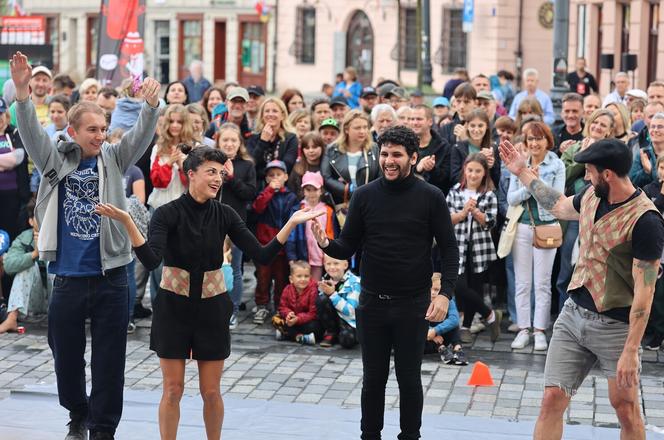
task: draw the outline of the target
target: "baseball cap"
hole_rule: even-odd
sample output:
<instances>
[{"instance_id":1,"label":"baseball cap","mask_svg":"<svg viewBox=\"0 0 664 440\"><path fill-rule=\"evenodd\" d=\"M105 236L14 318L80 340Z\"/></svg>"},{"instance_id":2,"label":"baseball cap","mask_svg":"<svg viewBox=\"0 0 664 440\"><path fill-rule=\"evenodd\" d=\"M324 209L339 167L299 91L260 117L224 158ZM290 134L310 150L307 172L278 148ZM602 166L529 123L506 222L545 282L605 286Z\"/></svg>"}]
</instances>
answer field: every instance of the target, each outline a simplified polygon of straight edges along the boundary
<instances>
[{"instance_id":1,"label":"baseball cap","mask_svg":"<svg viewBox=\"0 0 664 440\"><path fill-rule=\"evenodd\" d=\"M387 94L391 93L394 88L398 86L392 83L386 83L377 88L377 92L380 97L385 97L388 95Z\"/></svg>"},{"instance_id":2,"label":"baseball cap","mask_svg":"<svg viewBox=\"0 0 664 440\"><path fill-rule=\"evenodd\" d=\"M276 168L280 169L284 172L287 173L287 168L284 162L279 160L273 160L266 164L265 170L266 172L270 169L272 168Z\"/></svg>"},{"instance_id":3,"label":"baseball cap","mask_svg":"<svg viewBox=\"0 0 664 440\"><path fill-rule=\"evenodd\" d=\"M611 170L622 176L627 175L631 168L632 164L632 153L625 143L616 139L604 139L595 142L586 149L578 153L574 157L574 161L578 163L587 163Z\"/></svg>"},{"instance_id":4,"label":"baseball cap","mask_svg":"<svg viewBox=\"0 0 664 440\"><path fill-rule=\"evenodd\" d=\"M301 187L304 187L308 185L314 186L316 188L323 188L323 178L320 172L311 172L307 171L302 178L302 182Z\"/></svg>"},{"instance_id":5,"label":"baseball cap","mask_svg":"<svg viewBox=\"0 0 664 440\"><path fill-rule=\"evenodd\" d=\"M377 94L376 89L370 86L368 86L362 89L361 98L372 95L377 96Z\"/></svg>"},{"instance_id":6,"label":"baseball cap","mask_svg":"<svg viewBox=\"0 0 664 440\"><path fill-rule=\"evenodd\" d=\"M8 111L8 107L6 102L1 96L0 99L0 114L2 114Z\"/></svg>"},{"instance_id":7,"label":"baseball cap","mask_svg":"<svg viewBox=\"0 0 664 440\"><path fill-rule=\"evenodd\" d=\"M249 100L249 95L247 89L246 89L242 87L234 87L229 90L229 91L227 95L227 100L230 101L236 98L241 98L246 102L250 101Z\"/></svg>"},{"instance_id":8,"label":"baseball cap","mask_svg":"<svg viewBox=\"0 0 664 440\"><path fill-rule=\"evenodd\" d=\"M401 87L394 87L384 96L386 97L390 95L393 95L401 99L407 98L406 97L406 90Z\"/></svg>"},{"instance_id":9,"label":"baseball cap","mask_svg":"<svg viewBox=\"0 0 664 440\"><path fill-rule=\"evenodd\" d=\"M481 99L491 101L495 101L495 98L491 92L486 90L481 90L477 95L477 99Z\"/></svg>"},{"instance_id":10,"label":"baseball cap","mask_svg":"<svg viewBox=\"0 0 664 440\"><path fill-rule=\"evenodd\" d=\"M419 89L416 89L412 91L410 95L412 97L421 97L423 96L423 92Z\"/></svg>"},{"instance_id":11,"label":"baseball cap","mask_svg":"<svg viewBox=\"0 0 664 440\"><path fill-rule=\"evenodd\" d=\"M51 72L46 66L35 66L37 67L33 67L31 76L33 77L41 73L47 75L51 80L53 76Z\"/></svg>"},{"instance_id":12,"label":"baseball cap","mask_svg":"<svg viewBox=\"0 0 664 440\"><path fill-rule=\"evenodd\" d=\"M337 97L333 97L330 101L330 107L332 107L336 105L343 105L348 106L348 103L345 97L341 96L335 96Z\"/></svg>"},{"instance_id":13,"label":"baseball cap","mask_svg":"<svg viewBox=\"0 0 664 440\"><path fill-rule=\"evenodd\" d=\"M262 96L266 95L264 90L261 86L257 85L252 85L246 88L249 95L253 94L254 95L258 96Z\"/></svg>"},{"instance_id":14,"label":"baseball cap","mask_svg":"<svg viewBox=\"0 0 664 440\"><path fill-rule=\"evenodd\" d=\"M331 127L336 129L340 131L338 122L336 119L332 118L327 118L320 123L319 130L320 130L327 127Z\"/></svg>"},{"instance_id":15,"label":"baseball cap","mask_svg":"<svg viewBox=\"0 0 664 440\"><path fill-rule=\"evenodd\" d=\"M450 105L448 98L440 96L440 97L435 98L433 101L433 107L443 106L445 107L449 107Z\"/></svg>"},{"instance_id":16,"label":"baseball cap","mask_svg":"<svg viewBox=\"0 0 664 440\"><path fill-rule=\"evenodd\" d=\"M647 101L648 99L647 93L642 90L638 89L631 89L625 93L627 94L625 95L629 96Z\"/></svg>"}]
</instances>

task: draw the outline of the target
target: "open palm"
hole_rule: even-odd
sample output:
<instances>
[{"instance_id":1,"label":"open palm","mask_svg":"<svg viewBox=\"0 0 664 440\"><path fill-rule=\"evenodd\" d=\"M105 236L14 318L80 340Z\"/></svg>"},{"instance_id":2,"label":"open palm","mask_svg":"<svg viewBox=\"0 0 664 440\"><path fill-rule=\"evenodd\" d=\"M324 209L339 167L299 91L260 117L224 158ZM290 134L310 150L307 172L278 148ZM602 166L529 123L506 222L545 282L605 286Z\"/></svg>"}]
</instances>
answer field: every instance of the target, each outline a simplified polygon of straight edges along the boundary
<instances>
[{"instance_id":1,"label":"open palm","mask_svg":"<svg viewBox=\"0 0 664 440\"><path fill-rule=\"evenodd\" d=\"M19 51L15 53L12 57L10 61L10 68L11 76L16 88L28 87L31 78L31 74L32 70L30 65L28 64L28 60L26 56Z\"/></svg>"},{"instance_id":2,"label":"open palm","mask_svg":"<svg viewBox=\"0 0 664 440\"><path fill-rule=\"evenodd\" d=\"M518 176L527 166L527 160L525 155L517 150L512 143L506 140L500 144L499 149L501 159L506 168L513 174Z\"/></svg>"},{"instance_id":3,"label":"open palm","mask_svg":"<svg viewBox=\"0 0 664 440\"><path fill-rule=\"evenodd\" d=\"M326 213L322 210L314 211L309 208L305 208L294 212L290 219L296 224L301 224L320 216Z\"/></svg>"}]
</instances>

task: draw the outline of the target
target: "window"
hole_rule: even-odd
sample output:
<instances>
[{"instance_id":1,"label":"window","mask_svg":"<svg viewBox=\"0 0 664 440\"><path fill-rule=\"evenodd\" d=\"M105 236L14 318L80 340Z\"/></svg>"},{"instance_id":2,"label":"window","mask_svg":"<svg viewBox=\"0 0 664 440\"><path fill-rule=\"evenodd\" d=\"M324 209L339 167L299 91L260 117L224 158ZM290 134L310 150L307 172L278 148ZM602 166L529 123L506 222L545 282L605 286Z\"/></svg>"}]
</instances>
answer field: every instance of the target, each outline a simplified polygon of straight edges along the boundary
<instances>
[{"instance_id":1,"label":"window","mask_svg":"<svg viewBox=\"0 0 664 440\"><path fill-rule=\"evenodd\" d=\"M443 8L443 28L441 42L441 46L436 57L444 71L451 72L458 68L466 68L467 36L462 28L463 14L463 10L459 9Z\"/></svg>"},{"instance_id":2,"label":"window","mask_svg":"<svg viewBox=\"0 0 664 440\"><path fill-rule=\"evenodd\" d=\"M315 8L309 7L298 7L297 12L297 23L295 41L295 56L298 63L303 64L315 64L315 50L316 12Z\"/></svg>"},{"instance_id":3,"label":"window","mask_svg":"<svg viewBox=\"0 0 664 440\"><path fill-rule=\"evenodd\" d=\"M169 21L160 21L154 21L155 33L155 50L154 77L160 81L160 83L165 84L169 83L170 65L170 25Z\"/></svg>"},{"instance_id":4,"label":"window","mask_svg":"<svg viewBox=\"0 0 664 440\"><path fill-rule=\"evenodd\" d=\"M416 8L402 8L400 27L401 43L399 60L402 60L402 69L413 70L417 69L417 58L420 52L417 47L418 43L417 32L417 12Z\"/></svg>"},{"instance_id":5,"label":"window","mask_svg":"<svg viewBox=\"0 0 664 440\"><path fill-rule=\"evenodd\" d=\"M87 45L86 56L86 60L87 68L91 67L96 66L98 49L99 39L99 16L95 15L95 16L87 16L87 34L88 36L86 44Z\"/></svg>"},{"instance_id":6,"label":"window","mask_svg":"<svg viewBox=\"0 0 664 440\"><path fill-rule=\"evenodd\" d=\"M189 18L180 20L180 31L179 35L180 41L179 63L181 68L180 76L186 76L188 67L193 60L202 60L202 19L187 19Z\"/></svg>"}]
</instances>

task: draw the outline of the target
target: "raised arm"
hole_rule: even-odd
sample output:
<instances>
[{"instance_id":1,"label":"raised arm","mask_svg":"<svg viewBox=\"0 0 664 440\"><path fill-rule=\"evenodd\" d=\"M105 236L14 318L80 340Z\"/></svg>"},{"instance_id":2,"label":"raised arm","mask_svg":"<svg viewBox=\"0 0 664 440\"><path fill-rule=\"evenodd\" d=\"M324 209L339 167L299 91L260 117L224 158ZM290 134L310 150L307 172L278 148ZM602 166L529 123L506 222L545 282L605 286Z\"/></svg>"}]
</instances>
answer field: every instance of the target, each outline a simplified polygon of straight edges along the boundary
<instances>
[{"instance_id":1,"label":"raised arm","mask_svg":"<svg viewBox=\"0 0 664 440\"><path fill-rule=\"evenodd\" d=\"M541 206L557 218L561 220L579 220L579 213L574 209L573 202L573 197L567 197L559 191L545 184L538 177L532 170L527 168L526 163L525 156L518 152L508 140L500 144L500 156L507 169L519 179Z\"/></svg>"}]
</instances>

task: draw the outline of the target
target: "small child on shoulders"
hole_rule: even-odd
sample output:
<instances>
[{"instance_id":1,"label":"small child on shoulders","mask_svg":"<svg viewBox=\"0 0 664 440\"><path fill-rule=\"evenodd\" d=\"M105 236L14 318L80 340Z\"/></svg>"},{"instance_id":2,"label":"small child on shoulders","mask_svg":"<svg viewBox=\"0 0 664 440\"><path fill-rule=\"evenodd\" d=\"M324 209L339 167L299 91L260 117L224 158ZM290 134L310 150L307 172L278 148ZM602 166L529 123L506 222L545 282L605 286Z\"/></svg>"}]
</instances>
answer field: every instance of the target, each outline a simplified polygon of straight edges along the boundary
<instances>
[{"instance_id":1,"label":"small child on shoulders","mask_svg":"<svg viewBox=\"0 0 664 440\"><path fill-rule=\"evenodd\" d=\"M348 261L340 260L324 255L324 265L326 274L323 280L318 283L320 293L317 300L318 316L324 330L324 335L320 347L331 347L337 339L343 348L353 348L358 342L356 327L355 311L358 305L361 288L360 283L360 278L348 270Z\"/></svg>"},{"instance_id":2,"label":"small child on shoulders","mask_svg":"<svg viewBox=\"0 0 664 440\"><path fill-rule=\"evenodd\" d=\"M289 262L300 260L307 261L311 267L312 278L316 281L322 280L323 266L323 253L318 245L311 229L311 223L307 222L296 226L289 236L286 246L286 252ZM314 211L325 211L326 215L319 217L318 221L326 232L329 239L334 239L336 227L334 209L322 201L323 195L323 176L318 172L306 172L302 178L302 186L304 194L304 198L300 203L293 207L293 212L307 207Z\"/></svg>"},{"instance_id":3,"label":"small child on shoulders","mask_svg":"<svg viewBox=\"0 0 664 440\"><path fill-rule=\"evenodd\" d=\"M296 261L291 264L289 283L283 291L277 313L272 319L272 323L276 330L276 340L293 340L305 345L315 345L316 340L320 338L321 329L317 318L316 299L318 295L318 289L316 281L312 279L310 265L303 261Z\"/></svg>"}]
</instances>

